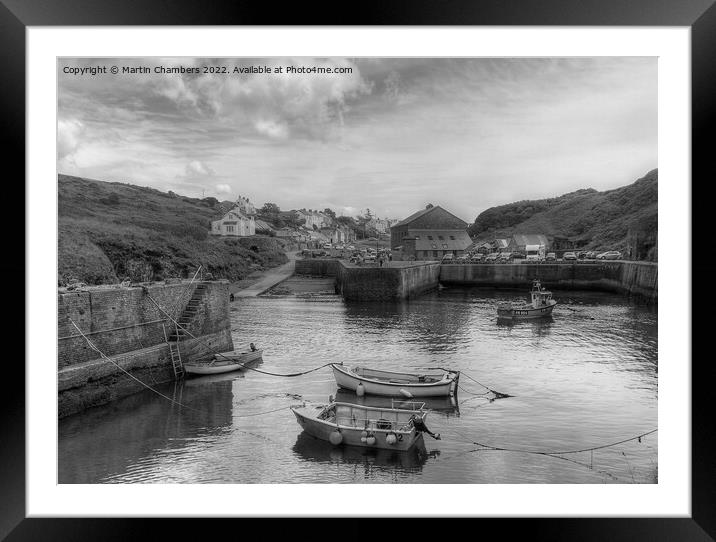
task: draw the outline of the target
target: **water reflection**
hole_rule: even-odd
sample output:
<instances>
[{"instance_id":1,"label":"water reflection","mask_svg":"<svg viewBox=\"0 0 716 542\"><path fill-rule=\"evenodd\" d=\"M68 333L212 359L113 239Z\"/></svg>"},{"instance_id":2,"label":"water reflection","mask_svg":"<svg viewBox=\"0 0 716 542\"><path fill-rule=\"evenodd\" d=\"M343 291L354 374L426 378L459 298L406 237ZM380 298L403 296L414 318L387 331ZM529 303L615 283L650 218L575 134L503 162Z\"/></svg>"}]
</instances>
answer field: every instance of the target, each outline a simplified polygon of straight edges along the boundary
<instances>
[{"instance_id":1,"label":"water reflection","mask_svg":"<svg viewBox=\"0 0 716 542\"><path fill-rule=\"evenodd\" d=\"M440 354L453 351L463 342L467 340L471 333L471 311L469 305L445 303L438 292L433 292L421 297L405 301L382 303L351 302L345 304L345 320L349 327L362 329L371 334L380 332L395 336L408 343L414 343L429 354Z\"/></svg>"},{"instance_id":2,"label":"water reflection","mask_svg":"<svg viewBox=\"0 0 716 542\"><path fill-rule=\"evenodd\" d=\"M299 458L305 461L320 463L332 463L363 466L367 477L378 473L372 471L393 471L393 474L414 474L420 472L430 455L427 450L421 434L414 445L409 451L400 451L349 446L333 446L328 442L312 436L302 431L298 436L295 444L292 449Z\"/></svg>"},{"instance_id":3,"label":"water reflection","mask_svg":"<svg viewBox=\"0 0 716 542\"><path fill-rule=\"evenodd\" d=\"M232 424L232 409L233 397L231 380L210 381L200 377L201 382L181 381L154 388L177 403L171 402L151 392L143 392L117 400L107 406L91 409L63 420L59 425L58 453L60 458L58 476L59 483L93 483L107 476L125 472L127 468L151 456L158 450L169 448L176 450L200 438L211 438L219 435Z\"/></svg>"},{"instance_id":4,"label":"water reflection","mask_svg":"<svg viewBox=\"0 0 716 542\"><path fill-rule=\"evenodd\" d=\"M549 336L552 326L555 322L553 315L532 319L523 319L525 320L506 318L496 318L496 325L509 331L515 328L522 328L530 330L533 336L542 337Z\"/></svg>"}]
</instances>

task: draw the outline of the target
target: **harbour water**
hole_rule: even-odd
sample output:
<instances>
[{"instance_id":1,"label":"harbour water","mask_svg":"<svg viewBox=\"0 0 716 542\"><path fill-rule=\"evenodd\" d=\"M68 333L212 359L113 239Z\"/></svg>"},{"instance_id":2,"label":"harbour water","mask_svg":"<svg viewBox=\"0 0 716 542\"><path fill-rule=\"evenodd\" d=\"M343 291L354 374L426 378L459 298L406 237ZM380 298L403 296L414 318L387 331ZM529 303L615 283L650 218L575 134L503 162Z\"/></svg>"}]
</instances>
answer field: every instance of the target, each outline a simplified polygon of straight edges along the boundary
<instances>
[{"instance_id":1,"label":"harbour water","mask_svg":"<svg viewBox=\"0 0 716 542\"><path fill-rule=\"evenodd\" d=\"M231 305L233 342L237 348L252 342L265 350L258 370L283 374L302 372L332 362L415 372L431 367L448 367L463 372L456 400L430 399L427 427L442 437L438 442L426 435L423 444L411 453L333 447L302 432L288 406L306 401L324 403L338 392L329 367L299 377L277 377L250 370L196 378L156 387L185 406L174 404L148 390L59 421L59 483L468 483L472 484L537 483L657 483L657 433L601 448L657 429L657 308L632 303L622 296L591 292L554 292L559 303L550 319L502 325L496 319L495 305L500 301L526 299L524 291L448 288L401 303L346 303L336 294L289 294L240 299ZM382 401L341 391L338 398L351 402ZM497 399L485 386L511 396Z\"/></svg>"}]
</instances>

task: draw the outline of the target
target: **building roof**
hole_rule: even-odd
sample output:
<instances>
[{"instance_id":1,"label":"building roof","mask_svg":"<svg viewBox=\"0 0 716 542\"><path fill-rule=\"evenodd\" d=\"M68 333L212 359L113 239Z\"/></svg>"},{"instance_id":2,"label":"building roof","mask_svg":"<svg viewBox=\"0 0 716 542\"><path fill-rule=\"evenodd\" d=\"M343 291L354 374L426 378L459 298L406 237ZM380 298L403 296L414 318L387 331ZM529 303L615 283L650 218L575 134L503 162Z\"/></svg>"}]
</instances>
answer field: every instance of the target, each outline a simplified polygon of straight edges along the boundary
<instances>
[{"instance_id":1,"label":"building roof","mask_svg":"<svg viewBox=\"0 0 716 542\"><path fill-rule=\"evenodd\" d=\"M496 248L499 249L507 248L509 244L510 239L495 239L494 243Z\"/></svg>"},{"instance_id":2,"label":"building roof","mask_svg":"<svg viewBox=\"0 0 716 542\"><path fill-rule=\"evenodd\" d=\"M516 245L520 246L527 245L547 245L548 243L546 236L542 234L514 234L512 237L512 242Z\"/></svg>"},{"instance_id":3,"label":"building roof","mask_svg":"<svg viewBox=\"0 0 716 542\"><path fill-rule=\"evenodd\" d=\"M265 221L256 219L258 220L255 220L255 226L256 230L261 230L270 231L275 230L274 226L273 226L269 223Z\"/></svg>"},{"instance_id":4,"label":"building roof","mask_svg":"<svg viewBox=\"0 0 716 542\"><path fill-rule=\"evenodd\" d=\"M391 226L392 228L397 227L408 225L412 223L418 219L435 211L439 210L449 215L464 224L464 228L468 226L462 219L460 219L448 211L439 206L433 206L421 210L416 212L399 222Z\"/></svg>"},{"instance_id":5,"label":"building roof","mask_svg":"<svg viewBox=\"0 0 716 542\"><path fill-rule=\"evenodd\" d=\"M409 230L409 235L415 239L415 250L465 250L473 243L466 231L458 230Z\"/></svg>"}]
</instances>

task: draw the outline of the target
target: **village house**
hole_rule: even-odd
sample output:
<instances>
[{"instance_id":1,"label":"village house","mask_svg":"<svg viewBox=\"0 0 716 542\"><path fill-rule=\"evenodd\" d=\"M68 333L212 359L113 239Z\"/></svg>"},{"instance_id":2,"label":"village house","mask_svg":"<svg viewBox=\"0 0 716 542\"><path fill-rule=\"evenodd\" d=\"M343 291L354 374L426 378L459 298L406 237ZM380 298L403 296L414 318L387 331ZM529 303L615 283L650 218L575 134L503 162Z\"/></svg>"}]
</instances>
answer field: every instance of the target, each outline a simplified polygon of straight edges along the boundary
<instances>
[{"instance_id":1,"label":"village house","mask_svg":"<svg viewBox=\"0 0 716 542\"><path fill-rule=\"evenodd\" d=\"M549 247L549 243L547 237L542 234L514 234L507 245L507 252L525 252L528 245L543 247L546 251Z\"/></svg>"},{"instance_id":2,"label":"village house","mask_svg":"<svg viewBox=\"0 0 716 542\"><path fill-rule=\"evenodd\" d=\"M467 232L468 224L443 208L429 204L426 208L411 215L405 219L395 224L390 228L392 249L402 251L403 258L419 260L440 260L445 254L461 255L473 243Z\"/></svg>"},{"instance_id":3,"label":"village house","mask_svg":"<svg viewBox=\"0 0 716 542\"><path fill-rule=\"evenodd\" d=\"M390 221L386 219L382 219L373 217L368 221L366 223L366 227L368 230L372 230L380 234L385 234L389 232L390 226Z\"/></svg>"},{"instance_id":4,"label":"village house","mask_svg":"<svg viewBox=\"0 0 716 542\"><path fill-rule=\"evenodd\" d=\"M212 222L210 233L212 235L241 237L255 235L256 231L255 217L256 213L254 205L248 199L240 196L237 200L233 208L229 211L221 218Z\"/></svg>"},{"instance_id":5,"label":"village house","mask_svg":"<svg viewBox=\"0 0 716 542\"><path fill-rule=\"evenodd\" d=\"M310 229L319 229L327 227L331 224L332 220L329 216L320 211L309 209L310 210L302 209L295 211L295 212L304 223L304 226Z\"/></svg>"},{"instance_id":6,"label":"village house","mask_svg":"<svg viewBox=\"0 0 716 542\"><path fill-rule=\"evenodd\" d=\"M510 239L506 238L496 238L492 243L492 252L507 252L510 241Z\"/></svg>"}]
</instances>

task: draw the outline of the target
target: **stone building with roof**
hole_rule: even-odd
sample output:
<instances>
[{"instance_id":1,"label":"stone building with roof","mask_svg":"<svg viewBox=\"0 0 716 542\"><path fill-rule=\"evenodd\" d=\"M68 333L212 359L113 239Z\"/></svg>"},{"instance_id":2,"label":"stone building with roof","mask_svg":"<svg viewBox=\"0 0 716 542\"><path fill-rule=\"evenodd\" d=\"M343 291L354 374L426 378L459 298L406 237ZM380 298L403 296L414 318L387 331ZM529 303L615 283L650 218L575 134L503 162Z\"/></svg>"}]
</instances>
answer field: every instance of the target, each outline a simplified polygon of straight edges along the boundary
<instances>
[{"instance_id":1,"label":"stone building with roof","mask_svg":"<svg viewBox=\"0 0 716 542\"><path fill-rule=\"evenodd\" d=\"M256 231L255 212L253 206L248 200L248 198L239 198L235 206L221 218L212 222L210 234L221 236L233 236L235 237L255 235Z\"/></svg>"},{"instance_id":2,"label":"stone building with roof","mask_svg":"<svg viewBox=\"0 0 716 542\"><path fill-rule=\"evenodd\" d=\"M550 248L549 242L546 236L542 234L514 234L510 239L507 247L507 251L512 252L518 251L523 252L526 250L526 246L531 245L543 246L545 250Z\"/></svg>"},{"instance_id":3,"label":"stone building with roof","mask_svg":"<svg viewBox=\"0 0 716 542\"><path fill-rule=\"evenodd\" d=\"M439 206L428 205L425 209L417 212L390 227L391 248L395 250L401 250L404 258L419 260L440 260L445 254L461 255L473 243L467 232L468 223Z\"/></svg>"}]
</instances>

